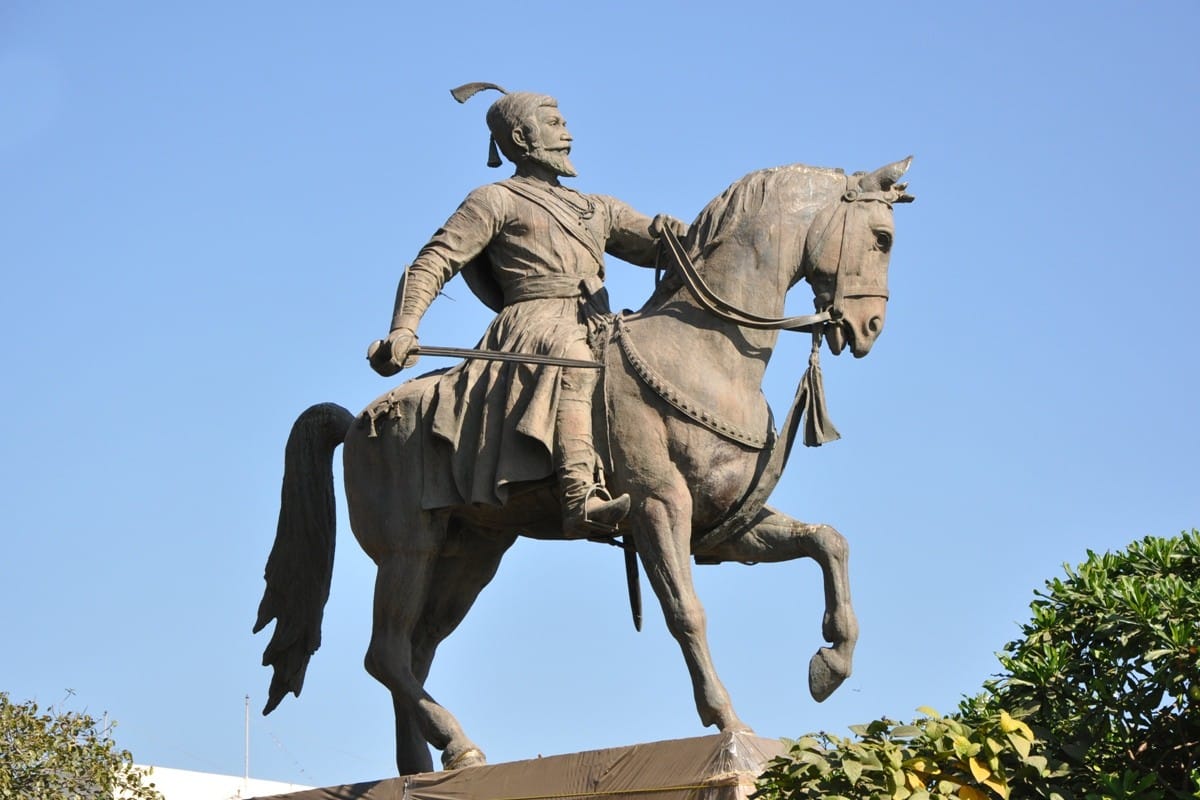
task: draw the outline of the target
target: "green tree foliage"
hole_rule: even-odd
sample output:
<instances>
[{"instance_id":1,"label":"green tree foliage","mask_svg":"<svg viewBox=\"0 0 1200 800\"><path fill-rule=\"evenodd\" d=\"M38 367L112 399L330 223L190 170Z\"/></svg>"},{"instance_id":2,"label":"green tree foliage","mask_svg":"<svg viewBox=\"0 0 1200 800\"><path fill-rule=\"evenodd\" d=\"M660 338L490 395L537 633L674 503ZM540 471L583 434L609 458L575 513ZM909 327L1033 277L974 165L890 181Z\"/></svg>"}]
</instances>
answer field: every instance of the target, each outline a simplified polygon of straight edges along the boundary
<instances>
[{"instance_id":1,"label":"green tree foliage","mask_svg":"<svg viewBox=\"0 0 1200 800\"><path fill-rule=\"evenodd\" d=\"M1172 538L1148 537L1117 553L1088 553L1087 561L1035 594L1032 620L1022 627L1022 638L1006 645L999 657L1005 672L985 685L982 697L963 705L963 712L987 712L1003 707L1026 720L1047 745L1048 756L1070 767L1059 785L1064 796L1095 797L1193 798L1200 796L1200 558L1200 533L1195 530Z\"/></svg>"},{"instance_id":2,"label":"green tree foliage","mask_svg":"<svg viewBox=\"0 0 1200 800\"><path fill-rule=\"evenodd\" d=\"M0 798L26 800L49 798L57 800L96 800L117 797L133 800L164 800L153 784L144 784L142 771L134 767L131 754L116 747L107 730L99 728L95 720L87 714L48 708L41 712L34 702L12 703L7 693L0 692Z\"/></svg>"},{"instance_id":3,"label":"green tree foliage","mask_svg":"<svg viewBox=\"0 0 1200 800\"><path fill-rule=\"evenodd\" d=\"M1022 627L1022 639L1008 643L998 655L1004 672L985 684L982 695L962 702L956 714L943 718L924 708L925 718L907 726L885 720L851 728L856 738L844 739L822 733L793 742L788 753L774 760L760 780L756 797L766 800L923 800L927 798L1044 798L1048 800L1173 800L1200 797L1200 531L1195 530L1170 539L1148 537L1115 554L1089 554L1086 562L1034 594L1032 621Z\"/></svg>"}]
</instances>

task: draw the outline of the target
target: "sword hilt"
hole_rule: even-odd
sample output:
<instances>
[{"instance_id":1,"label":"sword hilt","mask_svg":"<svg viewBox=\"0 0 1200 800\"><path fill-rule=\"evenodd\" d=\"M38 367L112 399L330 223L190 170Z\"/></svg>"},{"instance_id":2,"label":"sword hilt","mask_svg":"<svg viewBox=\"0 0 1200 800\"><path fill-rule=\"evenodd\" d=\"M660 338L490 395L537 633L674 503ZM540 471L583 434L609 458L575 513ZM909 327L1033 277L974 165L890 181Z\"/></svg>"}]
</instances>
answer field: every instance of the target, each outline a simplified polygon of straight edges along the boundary
<instances>
[{"instance_id":1,"label":"sword hilt","mask_svg":"<svg viewBox=\"0 0 1200 800\"><path fill-rule=\"evenodd\" d=\"M394 364L391 358L390 349L384 340L375 340L368 346L367 358L373 370L385 377L389 377L399 372L400 368Z\"/></svg>"},{"instance_id":2,"label":"sword hilt","mask_svg":"<svg viewBox=\"0 0 1200 800\"><path fill-rule=\"evenodd\" d=\"M388 340L375 340L368 346L367 358L372 368L379 374L385 377L393 376L403 369L415 365L420 349L416 346L410 351L402 364L398 363L394 356L394 349Z\"/></svg>"}]
</instances>

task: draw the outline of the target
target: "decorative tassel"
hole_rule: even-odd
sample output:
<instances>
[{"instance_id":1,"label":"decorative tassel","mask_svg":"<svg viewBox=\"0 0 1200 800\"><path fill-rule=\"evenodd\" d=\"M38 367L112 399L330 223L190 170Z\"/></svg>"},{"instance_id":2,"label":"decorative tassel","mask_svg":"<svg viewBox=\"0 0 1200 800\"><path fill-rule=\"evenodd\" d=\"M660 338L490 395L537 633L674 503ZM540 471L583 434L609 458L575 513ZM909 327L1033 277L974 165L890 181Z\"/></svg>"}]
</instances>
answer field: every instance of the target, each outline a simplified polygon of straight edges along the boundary
<instances>
[{"instance_id":1,"label":"decorative tassel","mask_svg":"<svg viewBox=\"0 0 1200 800\"><path fill-rule=\"evenodd\" d=\"M824 397L823 380L819 362L819 352L821 341L820 329L813 331L813 343L808 367L802 379L800 391L804 395L804 445L810 447L815 447L840 438L840 434L829 418Z\"/></svg>"},{"instance_id":2,"label":"decorative tassel","mask_svg":"<svg viewBox=\"0 0 1200 800\"><path fill-rule=\"evenodd\" d=\"M501 166L502 162L494 136L490 136L489 139L489 152L487 166L491 168L497 168Z\"/></svg>"}]
</instances>

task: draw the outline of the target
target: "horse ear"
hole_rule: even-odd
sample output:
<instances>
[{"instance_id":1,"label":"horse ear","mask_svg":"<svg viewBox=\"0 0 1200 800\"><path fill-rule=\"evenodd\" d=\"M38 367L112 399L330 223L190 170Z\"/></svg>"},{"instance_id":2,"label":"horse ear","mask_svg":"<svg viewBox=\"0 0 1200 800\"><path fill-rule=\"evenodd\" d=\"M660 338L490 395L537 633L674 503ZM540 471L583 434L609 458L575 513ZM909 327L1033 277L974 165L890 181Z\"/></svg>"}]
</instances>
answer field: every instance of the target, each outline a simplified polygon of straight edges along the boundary
<instances>
[{"instance_id":1,"label":"horse ear","mask_svg":"<svg viewBox=\"0 0 1200 800\"><path fill-rule=\"evenodd\" d=\"M882 167L862 177L859 184L860 191L886 191L892 188L908 169L912 161L912 156Z\"/></svg>"}]
</instances>

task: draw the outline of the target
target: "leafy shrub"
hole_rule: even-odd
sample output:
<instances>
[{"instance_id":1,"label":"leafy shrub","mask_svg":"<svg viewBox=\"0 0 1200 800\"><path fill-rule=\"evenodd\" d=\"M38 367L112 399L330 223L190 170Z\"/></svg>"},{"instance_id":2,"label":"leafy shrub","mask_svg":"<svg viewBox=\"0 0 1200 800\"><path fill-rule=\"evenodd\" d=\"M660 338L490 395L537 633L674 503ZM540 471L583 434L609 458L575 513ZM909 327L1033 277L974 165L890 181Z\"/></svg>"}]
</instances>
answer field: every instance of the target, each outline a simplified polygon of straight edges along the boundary
<instances>
[{"instance_id":1,"label":"leafy shrub","mask_svg":"<svg viewBox=\"0 0 1200 800\"><path fill-rule=\"evenodd\" d=\"M152 785L143 785L143 772L134 766L131 753L117 749L107 730L98 728L96 721L86 714L68 711L59 713L50 707L41 713L34 702L12 703L7 693L0 692L0 798L26 800L53 798L57 800L109 800L115 796L135 800L163 800L162 795Z\"/></svg>"},{"instance_id":2,"label":"leafy shrub","mask_svg":"<svg viewBox=\"0 0 1200 800\"><path fill-rule=\"evenodd\" d=\"M845 739L823 733L791 742L788 753L773 760L759 781L760 790L753 796L762 800L788 800L795 798L898 800L927 800L931 798L960 798L964 800L985 800L989 795L1008 799L1011 784L1035 785L1048 773L1047 760L1034 752L1035 738L1028 726L1003 712L969 724L958 719L941 717L929 709L921 709L927 716L904 726L885 719L851 727L857 738Z\"/></svg>"}]
</instances>

